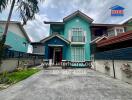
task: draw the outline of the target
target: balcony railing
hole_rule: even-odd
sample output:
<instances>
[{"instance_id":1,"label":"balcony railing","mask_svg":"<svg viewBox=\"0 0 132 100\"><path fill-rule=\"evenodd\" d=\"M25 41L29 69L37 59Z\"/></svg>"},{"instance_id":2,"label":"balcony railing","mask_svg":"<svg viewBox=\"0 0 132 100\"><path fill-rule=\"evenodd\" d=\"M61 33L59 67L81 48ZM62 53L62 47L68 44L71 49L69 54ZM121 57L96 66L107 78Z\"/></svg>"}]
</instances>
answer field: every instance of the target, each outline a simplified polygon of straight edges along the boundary
<instances>
[{"instance_id":1,"label":"balcony railing","mask_svg":"<svg viewBox=\"0 0 132 100\"><path fill-rule=\"evenodd\" d=\"M85 36L72 36L71 38L71 42L85 42Z\"/></svg>"}]
</instances>

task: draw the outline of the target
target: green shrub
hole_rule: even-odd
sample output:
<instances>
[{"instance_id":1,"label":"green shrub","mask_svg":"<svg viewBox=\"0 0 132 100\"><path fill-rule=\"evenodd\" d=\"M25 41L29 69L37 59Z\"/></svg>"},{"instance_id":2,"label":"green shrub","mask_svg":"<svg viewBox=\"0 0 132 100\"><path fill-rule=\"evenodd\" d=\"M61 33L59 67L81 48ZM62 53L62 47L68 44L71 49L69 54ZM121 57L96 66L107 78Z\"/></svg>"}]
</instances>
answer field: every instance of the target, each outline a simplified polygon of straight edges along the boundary
<instances>
[{"instance_id":1,"label":"green shrub","mask_svg":"<svg viewBox=\"0 0 132 100\"><path fill-rule=\"evenodd\" d=\"M0 77L0 84L9 84L13 82L9 79L8 74L8 73L9 72L5 71L1 74L3 75Z\"/></svg>"}]
</instances>

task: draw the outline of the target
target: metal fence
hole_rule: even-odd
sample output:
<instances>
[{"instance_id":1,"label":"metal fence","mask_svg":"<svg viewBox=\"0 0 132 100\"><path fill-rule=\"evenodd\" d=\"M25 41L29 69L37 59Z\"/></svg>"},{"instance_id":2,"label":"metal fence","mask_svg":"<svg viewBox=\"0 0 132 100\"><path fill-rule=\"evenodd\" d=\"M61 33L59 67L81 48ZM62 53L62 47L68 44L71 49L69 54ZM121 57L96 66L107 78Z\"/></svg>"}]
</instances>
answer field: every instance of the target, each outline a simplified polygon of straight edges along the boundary
<instances>
[{"instance_id":1,"label":"metal fence","mask_svg":"<svg viewBox=\"0 0 132 100\"><path fill-rule=\"evenodd\" d=\"M13 58L29 58L42 59L44 58L44 55L35 54L22 52L11 50L5 50L3 56L4 59Z\"/></svg>"},{"instance_id":2,"label":"metal fence","mask_svg":"<svg viewBox=\"0 0 132 100\"><path fill-rule=\"evenodd\" d=\"M124 48L112 50L102 52L96 53L95 52L94 58L97 59L98 59L102 60L100 59L105 60L132 60L132 47L126 47L128 48Z\"/></svg>"}]
</instances>

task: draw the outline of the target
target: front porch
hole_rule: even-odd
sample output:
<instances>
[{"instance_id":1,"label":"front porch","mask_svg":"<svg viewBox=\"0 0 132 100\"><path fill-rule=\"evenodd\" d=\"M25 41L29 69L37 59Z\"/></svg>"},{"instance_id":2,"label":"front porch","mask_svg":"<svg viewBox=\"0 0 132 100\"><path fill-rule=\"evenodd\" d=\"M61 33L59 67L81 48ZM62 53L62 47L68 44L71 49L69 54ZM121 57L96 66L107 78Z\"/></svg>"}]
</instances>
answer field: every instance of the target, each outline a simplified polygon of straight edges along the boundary
<instances>
[{"instance_id":1,"label":"front porch","mask_svg":"<svg viewBox=\"0 0 132 100\"><path fill-rule=\"evenodd\" d=\"M66 58L67 53L70 43L69 41L63 38L63 37L58 34L53 34L55 35L52 35L48 37L41 41L43 44L45 48L45 52L44 50L45 54L45 58L43 59L47 59L45 60L49 63L49 67L51 65L55 65L53 66L58 65L56 66L60 65L61 65L62 60L65 59L66 61L67 57Z\"/></svg>"},{"instance_id":2,"label":"front porch","mask_svg":"<svg viewBox=\"0 0 132 100\"><path fill-rule=\"evenodd\" d=\"M58 34L54 34L46 38L41 41L44 46L45 50L44 52L45 56L43 63L43 67L46 68L52 66L59 66L63 68L84 68L89 67L90 69L91 65L91 61L87 61L85 58L85 51L84 46L80 45L75 46L71 46L71 42L66 39L60 35ZM80 52L80 56L79 54Z\"/></svg>"},{"instance_id":3,"label":"front porch","mask_svg":"<svg viewBox=\"0 0 132 100\"><path fill-rule=\"evenodd\" d=\"M54 65L60 65L60 64L62 61L62 57L63 45L48 45L49 49L49 53L50 52L48 56L50 65L51 65L52 62L52 65L56 66Z\"/></svg>"}]
</instances>

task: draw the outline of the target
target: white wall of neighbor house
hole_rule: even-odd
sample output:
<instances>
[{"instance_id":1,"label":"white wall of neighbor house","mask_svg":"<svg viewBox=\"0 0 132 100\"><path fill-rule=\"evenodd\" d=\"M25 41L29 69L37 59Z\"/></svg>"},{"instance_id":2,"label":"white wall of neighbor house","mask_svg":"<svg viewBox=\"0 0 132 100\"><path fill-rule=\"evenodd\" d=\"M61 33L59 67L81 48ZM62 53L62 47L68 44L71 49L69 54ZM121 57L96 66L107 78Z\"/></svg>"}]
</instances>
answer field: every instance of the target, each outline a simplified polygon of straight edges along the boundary
<instances>
[{"instance_id":1,"label":"white wall of neighbor house","mask_svg":"<svg viewBox=\"0 0 132 100\"><path fill-rule=\"evenodd\" d=\"M120 33L124 33L125 32L124 27L114 27L107 30L107 32L109 37L116 36L120 34Z\"/></svg>"},{"instance_id":2,"label":"white wall of neighbor house","mask_svg":"<svg viewBox=\"0 0 132 100\"><path fill-rule=\"evenodd\" d=\"M15 34L24 38L25 37L22 32L22 31L19 26L18 24L14 23L10 23L8 30L9 31L15 33ZM4 30L5 26L5 23L0 23L0 28L1 26Z\"/></svg>"},{"instance_id":3,"label":"white wall of neighbor house","mask_svg":"<svg viewBox=\"0 0 132 100\"><path fill-rule=\"evenodd\" d=\"M132 61L126 60L114 60L115 75L116 78L125 82L129 82L128 83L132 84ZM114 77L113 65L113 61L111 60L96 60L92 62L92 68L96 70L97 71L101 72L112 77ZM130 76L128 79L127 74L124 73L121 69L121 68L123 65L124 64L129 64L131 68L131 78ZM105 66L106 62L107 64L110 68L110 70L109 71L105 69Z\"/></svg>"}]
</instances>

